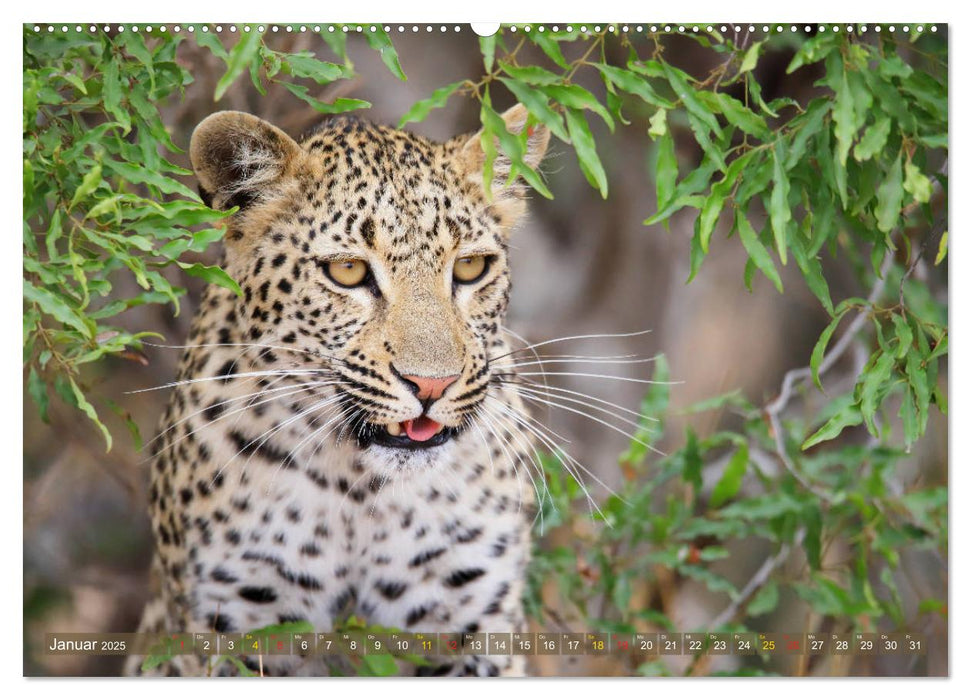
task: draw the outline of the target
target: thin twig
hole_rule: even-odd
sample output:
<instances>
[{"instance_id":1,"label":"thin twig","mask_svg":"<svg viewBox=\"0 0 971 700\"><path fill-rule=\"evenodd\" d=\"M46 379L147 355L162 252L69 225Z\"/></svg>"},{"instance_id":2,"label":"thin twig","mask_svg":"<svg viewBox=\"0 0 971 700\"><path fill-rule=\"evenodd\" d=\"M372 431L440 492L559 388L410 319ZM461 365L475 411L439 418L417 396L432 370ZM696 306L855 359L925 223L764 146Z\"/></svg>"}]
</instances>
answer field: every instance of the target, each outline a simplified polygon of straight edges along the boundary
<instances>
[{"instance_id":1,"label":"thin twig","mask_svg":"<svg viewBox=\"0 0 971 700\"><path fill-rule=\"evenodd\" d=\"M792 543L786 543L781 546L777 553L766 559L760 567L742 589L737 598L722 611L709 625L709 629L715 629L732 621L738 613L741 608L754 594L762 586L767 582L777 568L785 562L792 548L800 546L806 533L805 528L801 528L796 532Z\"/></svg>"},{"instance_id":2,"label":"thin twig","mask_svg":"<svg viewBox=\"0 0 971 700\"><path fill-rule=\"evenodd\" d=\"M796 385L809 379L813 375L809 366L788 371L784 377L780 394L765 407L764 411L770 422L778 456L788 471L805 488L825 502L831 500L829 495L810 484L803 475L798 472L786 449L780 416L792 399ZM741 590L737 598L715 617L708 628L715 629L733 620L743 606L770 578L777 568L786 561L792 548L800 546L806 534L806 529L802 527L797 530L792 542L783 544L776 553L766 559ZM824 374L852 347L856 336L868 320L868 310L864 309L854 319L833 347L820 362L818 373ZM893 251L888 250L881 265L880 276L867 298L868 308L877 301L885 289L888 275L894 258Z\"/></svg>"},{"instance_id":3,"label":"thin twig","mask_svg":"<svg viewBox=\"0 0 971 700\"><path fill-rule=\"evenodd\" d=\"M792 476L805 488L824 501L831 500L829 495L810 484L803 475L799 473L787 452L780 416L791 400L797 385L812 377L812 369L807 366L788 371L783 379L781 393L770 403L764 409L772 430L778 456ZM893 262L893 251L888 249L881 266L880 276L867 299L867 307L856 316L830 351L823 357L818 368L818 375L826 373L846 352L852 345L857 334L868 321L868 310L879 298L886 286L887 277Z\"/></svg>"}]
</instances>

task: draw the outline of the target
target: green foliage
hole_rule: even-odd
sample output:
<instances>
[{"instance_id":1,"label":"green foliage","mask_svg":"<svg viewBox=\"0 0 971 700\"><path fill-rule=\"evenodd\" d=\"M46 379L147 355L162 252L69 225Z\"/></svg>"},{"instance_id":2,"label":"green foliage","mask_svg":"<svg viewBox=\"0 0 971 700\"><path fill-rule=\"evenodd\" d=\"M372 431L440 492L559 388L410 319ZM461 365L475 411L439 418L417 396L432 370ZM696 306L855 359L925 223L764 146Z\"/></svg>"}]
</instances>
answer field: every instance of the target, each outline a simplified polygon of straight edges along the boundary
<instances>
[{"instance_id":1,"label":"green foliage","mask_svg":"<svg viewBox=\"0 0 971 700\"><path fill-rule=\"evenodd\" d=\"M355 75L346 53L344 35L322 34L342 63L320 60L309 52L287 53L269 49L259 26L242 25L238 34L217 36L210 25L192 25L192 33L151 31L40 33L24 27L24 210L23 355L28 390L44 419L48 421L51 389L58 398L83 412L100 429L109 450L113 439L95 404L102 403L121 415L137 440L137 427L123 410L102 397L91 397L87 367L110 356L130 358L150 332L129 330L119 315L143 304L172 304L176 315L185 290L177 283L183 273L240 292L237 284L223 270L191 259L222 238L222 218L233 212L216 212L206 207L182 179L192 174L170 161L183 150L174 143L159 110L180 100L195 79L178 59L180 44L195 42L226 64L212 97L217 101L246 74L264 95L266 81L277 82L321 113L336 113L371 106L363 100L340 98L328 104L314 96L318 86ZM364 36L398 78L405 78L387 34L378 28ZM126 292L125 274L140 287L137 293Z\"/></svg>"},{"instance_id":2,"label":"green foliage","mask_svg":"<svg viewBox=\"0 0 971 700\"><path fill-rule=\"evenodd\" d=\"M876 436L876 412L891 398L901 398L905 440L909 446L925 431L929 405L936 402L937 368L948 336L940 312L928 315L917 309L907 278L932 237L943 234L944 219L928 205L938 182L946 203L946 178L938 174L947 158L947 110L946 41L912 30L910 35L819 32L813 37L784 35L745 45L714 31L690 35L718 62L710 74L698 79L663 58L663 33L650 34L646 47L629 34L617 34L604 27L598 32L521 30L480 39L486 73L479 80L454 83L415 105L401 122L419 121L458 91L481 100L487 183L491 182L491 163L501 149L513 162L514 169L546 196L553 196L524 161L523 141L508 134L492 108L490 85L501 83L562 141L572 144L582 173L605 198L609 184L586 112L596 112L612 130L616 121L630 123L621 110L640 114L657 146L656 173L657 211L644 222L650 225L666 222L683 210L697 209L689 281L695 277L723 220L728 238L736 232L748 256L744 280L750 289L757 269L782 293L783 283L777 266L793 258L807 286L834 320L851 309L871 317L879 335L892 332L889 355L882 341L859 379L852 404L805 440L804 448L835 438L847 427L862 423ZM829 259L869 260L870 265L857 264L855 271L868 288L884 276L883 261L893 256L904 261L903 281L898 265L889 270L903 290L897 305L880 306L877 299L835 308L824 271ZM787 72L821 70L818 94L802 104L786 96L765 102L757 77L759 61L775 51L793 52ZM676 124L679 137L693 137L703 153L702 161L680 180L675 148ZM581 70L603 82L605 102L575 83ZM550 66L523 64L524 47L532 42L549 58ZM828 328L812 358L814 376L835 326ZM910 229L926 229L920 251L914 251ZM577 44L577 59L567 60L560 45ZM941 237L936 264L946 256L946 240Z\"/></svg>"}]
</instances>

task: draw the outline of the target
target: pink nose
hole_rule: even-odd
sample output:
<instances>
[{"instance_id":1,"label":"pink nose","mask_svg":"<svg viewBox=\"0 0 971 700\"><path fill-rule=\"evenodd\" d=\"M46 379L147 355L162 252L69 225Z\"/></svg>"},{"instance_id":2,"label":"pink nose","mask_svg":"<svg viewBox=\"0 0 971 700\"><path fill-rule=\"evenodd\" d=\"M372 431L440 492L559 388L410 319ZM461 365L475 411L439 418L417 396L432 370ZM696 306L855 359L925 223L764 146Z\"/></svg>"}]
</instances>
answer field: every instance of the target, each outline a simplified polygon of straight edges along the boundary
<instances>
[{"instance_id":1,"label":"pink nose","mask_svg":"<svg viewBox=\"0 0 971 700\"><path fill-rule=\"evenodd\" d=\"M416 396L421 400L431 399L435 400L439 399L447 388L458 379L460 375L455 375L436 377L425 377L414 375L401 375L406 381L413 383L418 389Z\"/></svg>"}]
</instances>

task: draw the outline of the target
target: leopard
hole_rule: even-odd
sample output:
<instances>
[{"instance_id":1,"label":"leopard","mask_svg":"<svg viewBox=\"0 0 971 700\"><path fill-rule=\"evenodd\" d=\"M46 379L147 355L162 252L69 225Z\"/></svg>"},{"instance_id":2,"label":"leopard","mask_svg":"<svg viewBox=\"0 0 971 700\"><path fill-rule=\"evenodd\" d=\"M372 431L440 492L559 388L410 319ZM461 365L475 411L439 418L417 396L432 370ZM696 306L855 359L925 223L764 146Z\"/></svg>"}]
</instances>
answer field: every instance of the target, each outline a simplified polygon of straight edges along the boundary
<instances>
[{"instance_id":1,"label":"leopard","mask_svg":"<svg viewBox=\"0 0 971 700\"><path fill-rule=\"evenodd\" d=\"M516 164L491 134L465 133L444 142L351 116L332 117L298 139L253 114L225 110L206 117L192 132L188 154L204 203L225 214L221 267L237 285L210 283L202 294L150 456L149 511L154 547L149 595L138 630L146 634L235 634L287 623L309 623L315 632L329 632L352 617L383 629L430 633L512 633L527 630L523 598L537 506L535 482L527 468L536 451L526 408L514 382L516 344L505 323L511 288L509 257L511 232L526 214L531 188L521 175L522 163L538 173L551 136L519 103L499 116L521 150ZM523 656L467 653L399 666L402 673L419 675L518 676L526 674ZM133 653L124 666L127 675L201 676L213 671L211 655L175 655L153 665ZM329 675L334 665L318 656L242 656L243 666L266 675ZM233 675L237 666L223 663L218 673Z\"/></svg>"}]
</instances>

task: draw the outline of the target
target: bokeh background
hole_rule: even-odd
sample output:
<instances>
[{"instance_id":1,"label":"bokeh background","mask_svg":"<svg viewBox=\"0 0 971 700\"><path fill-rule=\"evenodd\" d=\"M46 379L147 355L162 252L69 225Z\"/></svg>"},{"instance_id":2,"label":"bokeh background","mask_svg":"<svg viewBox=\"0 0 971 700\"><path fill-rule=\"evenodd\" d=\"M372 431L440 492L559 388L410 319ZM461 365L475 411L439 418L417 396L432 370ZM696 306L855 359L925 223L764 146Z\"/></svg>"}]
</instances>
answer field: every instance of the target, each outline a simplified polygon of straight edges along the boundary
<instances>
[{"instance_id":1,"label":"bokeh background","mask_svg":"<svg viewBox=\"0 0 971 700\"><path fill-rule=\"evenodd\" d=\"M786 370L804 365L828 317L792 264L781 270L786 292L782 296L760 275L749 293L742 282L746 255L739 241L716 234L700 275L686 286L693 213L676 215L669 226L644 227L642 221L656 211L652 167L654 156L644 118L611 134L596 118L591 120L609 180L610 196L604 201L585 181L570 147L554 140L543 168L555 200L533 197L529 216L514 234L512 259L514 288L508 326L532 342L567 336L652 331L636 337L576 340L545 347L544 351L586 355L666 354L674 381L668 436L680 436L688 420L702 437L730 418L716 411L687 417L677 410L697 401L738 387L757 404L772 399ZM30 675L112 675L120 672L120 657L47 657L38 652L45 632L133 631L148 592L147 571L152 549L146 509L147 464L117 420L109 424L117 438L110 454L89 422L60 405L52 405L51 425L40 422L36 408L24 398L24 673ZM318 98L356 97L373 103L360 117L395 125L410 106L442 85L483 73L477 38L467 25L458 32L391 32L407 82L398 81L359 36L350 35L347 48L359 77L318 90ZM216 104L211 97L225 65L190 39L181 44L178 58L196 78L181 102L163 106L162 115L178 145L186 148L193 127L214 110L233 109L255 113L295 136L314 125L321 116L277 84L264 98L244 78ZM180 351L146 347L144 363L113 358L99 366L98 390L130 410L146 438L151 438L167 398L167 392L125 393L172 380ZM622 436L580 416L554 411L543 420L571 441L569 451L612 487L623 478L616 458L628 445ZM947 422L935 410L925 439L919 441L900 474L902 483L947 484ZM119 318L133 330L157 330L173 345L184 341L201 289L197 279L178 280L191 291L178 318L169 306L138 306ZM947 674L946 648L901 668L899 659L849 657L827 661L811 671L822 675ZM666 613L684 630L702 626L724 607L725 601L692 581L673 581L665 598ZM783 94L804 102L813 94L813 71L784 72L792 53L777 49L760 60L757 74L767 100ZM411 129L439 141L478 128L478 102L458 96ZM947 572L935 561L910 552L900 564L909 571L902 593L913 600L947 597ZM636 409L644 386L620 381L557 377L555 383ZM623 671L609 659L549 657L533 664L533 673L612 675ZM699 76L715 57L687 38L668 37L664 58ZM319 35L281 32L266 34L269 46L289 51L310 50L326 60L334 57ZM768 553L754 546L717 563L718 572L738 583L746 581ZM785 599L763 625L768 632L802 630L807 608L796 599ZM826 271L834 299L861 294L850 271L830 262ZM675 129L682 172L698 163L701 155L686 128ZM612 373L648 379L651 365L612 366ZM926 633L946 637L944 618L927 616ZM852 359L837 374L848 388L856 378ZM779 673L796 673L795 660L780 658L775 667ZM492 102L501 111L515 100L496 90ZM134 293L134 281L118 282L124 294ZM214 264L219 252L214 249L201 258ZM732 670L731 658L711 670ZM589 482L592 493L601 497L604 490ZM171 160L188 168L186 155ZM589 83L588 88L600 95L603 86ZM551 532L549 542L569 534Z\"/></svg>"}]
</instances>

